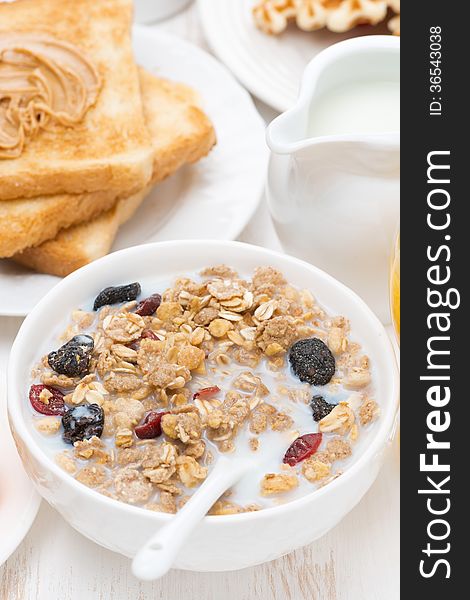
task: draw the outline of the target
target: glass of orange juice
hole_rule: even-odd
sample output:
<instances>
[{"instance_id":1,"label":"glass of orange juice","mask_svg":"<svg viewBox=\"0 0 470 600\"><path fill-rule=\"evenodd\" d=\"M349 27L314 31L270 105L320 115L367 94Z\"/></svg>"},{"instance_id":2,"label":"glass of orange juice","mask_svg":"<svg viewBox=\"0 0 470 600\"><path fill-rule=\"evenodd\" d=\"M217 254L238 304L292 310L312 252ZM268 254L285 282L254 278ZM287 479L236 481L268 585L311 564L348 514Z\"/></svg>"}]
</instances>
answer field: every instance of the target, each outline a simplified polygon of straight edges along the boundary
<instances>
[{"instance_id":1,"label":"glass of orange juice","mask_svg":"<svg viewBox=\"0 0 470 600\"><path fill-rule=\"evenodd\" d=\"M392 320L398 341L400 341L400 236L398 233L394 246L392 255L390 275L390 300Z\"/></svg>"}]
</instances>

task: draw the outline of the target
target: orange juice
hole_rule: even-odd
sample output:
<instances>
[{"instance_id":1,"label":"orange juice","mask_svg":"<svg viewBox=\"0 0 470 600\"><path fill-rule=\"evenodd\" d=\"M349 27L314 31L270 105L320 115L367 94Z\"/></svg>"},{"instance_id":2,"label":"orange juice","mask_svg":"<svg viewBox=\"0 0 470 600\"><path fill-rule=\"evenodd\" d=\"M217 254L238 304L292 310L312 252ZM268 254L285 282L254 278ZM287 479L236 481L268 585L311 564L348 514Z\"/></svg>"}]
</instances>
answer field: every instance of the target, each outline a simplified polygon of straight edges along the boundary
<instances>
[{"instance_id":1,"label":"orange juice","mask_svg":"<svg viewBox=\"0 0 470 600\"><path fill-rule=\"evenodd\" d=\"M400 238L398 235L396 242L392 258L390 282L390 296L392 319L398 340L400 340Z\"/></svg>"}]
</instances>

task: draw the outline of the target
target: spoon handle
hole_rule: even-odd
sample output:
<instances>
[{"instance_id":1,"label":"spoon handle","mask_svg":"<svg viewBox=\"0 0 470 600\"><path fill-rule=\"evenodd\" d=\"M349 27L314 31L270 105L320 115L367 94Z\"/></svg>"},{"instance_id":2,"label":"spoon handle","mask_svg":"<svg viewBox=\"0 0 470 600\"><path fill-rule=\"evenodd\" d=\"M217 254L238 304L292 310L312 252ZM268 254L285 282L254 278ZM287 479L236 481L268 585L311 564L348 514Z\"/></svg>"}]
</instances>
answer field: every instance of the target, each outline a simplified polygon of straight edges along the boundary
<instances>
[{"instance_id":1,"label":"spoon handle","mask_svg":"<svg viewBox=\"0 0 470 600\"><path fill-rule=\"evenodd\" d=\"M161 577L171 568L178 553L184 543L197 525L218 498L242 476L250 468L250 462L245 460L235 461L221 455L208 478L192 496L179 512L174 515L170 522L158 530L144 545L137 553L132 562L132 573L140 579L149 581Z\"/></svg>"}]
</instances>

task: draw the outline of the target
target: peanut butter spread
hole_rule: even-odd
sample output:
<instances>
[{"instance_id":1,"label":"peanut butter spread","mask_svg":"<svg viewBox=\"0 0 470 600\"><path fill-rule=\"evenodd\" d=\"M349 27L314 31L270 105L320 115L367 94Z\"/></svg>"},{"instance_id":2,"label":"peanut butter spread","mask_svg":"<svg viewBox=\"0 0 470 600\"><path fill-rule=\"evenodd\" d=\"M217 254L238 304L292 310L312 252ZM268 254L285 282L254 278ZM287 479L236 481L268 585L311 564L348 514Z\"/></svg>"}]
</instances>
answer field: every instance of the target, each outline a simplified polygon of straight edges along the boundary
<instances>
[{"instance_id":1,"label":"peanut butter spread","mask_svg":"<svg viewBox=\"0 0 470 600\"><path fill-rule=\"evenodd\" d=\"M28 140L32 138L41 130L56 125L72 127L80 123L88 110L96 101L101 87L101 81L98 71L86 55L74 45L45 35L32 33L12 33L0 32L0 158L14 158L20 156Z\"/></svg>"}]
</instances>

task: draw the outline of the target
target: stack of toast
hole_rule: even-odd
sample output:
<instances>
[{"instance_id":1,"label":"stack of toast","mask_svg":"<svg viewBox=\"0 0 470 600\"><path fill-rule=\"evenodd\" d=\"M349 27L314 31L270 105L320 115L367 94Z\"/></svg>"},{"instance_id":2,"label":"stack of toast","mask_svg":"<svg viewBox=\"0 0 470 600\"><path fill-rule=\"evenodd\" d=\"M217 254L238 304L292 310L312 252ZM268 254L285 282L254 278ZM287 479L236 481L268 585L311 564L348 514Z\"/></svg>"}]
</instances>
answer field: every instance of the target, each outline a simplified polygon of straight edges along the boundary
<instances>
[{"instance_id":1,"label":"stack of toast","mask_svg":"<svg viewBox=\"0 0 470 600\"><path fill-rule=\"evenodd\" d=\"M215 134L211 122L198 105L196 92L183 85L157 78L135 65L131 46L132 0L18 0L12 3L0 3L0 258L10 258L37 271L63 276L109 252L119 226L131 217L153 185L170 175L185 164L195 162L207 154L215 143ZM15 95L8 90L18 69L32 66L27 76L28 95L20 98L23 103L29 102L27 111L14 105ZM93 68L99 83L98 97L76 93L70 82L80 91L79 83L86 78ZM64 109L54 97L62 96L71 103L72 91L77 98L75 104L86 111L82 117L63 115ZM92 97L88 109L84 98ZM40 89L32 92L29 88L34 85ZM16 79L14 91L19 87Z\"/></svg>"}]
</instances>

